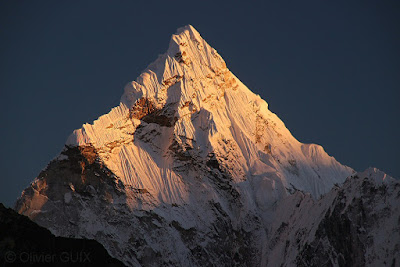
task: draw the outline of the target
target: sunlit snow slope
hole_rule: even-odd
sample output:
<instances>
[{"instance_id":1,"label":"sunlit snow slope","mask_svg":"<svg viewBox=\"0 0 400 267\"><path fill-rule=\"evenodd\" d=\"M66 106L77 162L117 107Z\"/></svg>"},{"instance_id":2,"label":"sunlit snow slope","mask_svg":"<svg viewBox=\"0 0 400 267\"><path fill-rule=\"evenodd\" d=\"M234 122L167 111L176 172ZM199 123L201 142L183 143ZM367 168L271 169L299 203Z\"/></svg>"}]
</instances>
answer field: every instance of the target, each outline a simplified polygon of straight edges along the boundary
<instances>
[{"instance_id":1,"label":"sunlit snow slope","mask_svg":"<svg viewBox=\"0 0 400 267\"><path fill-rule=\"evenodd\" d=\"M375 170L357 176L352 169L339 163L318 145L301 143L294 138L281 120L269 110L266 102L253 93L232 74L219 54L209 46L191 25L179 29L172 37L168 50L146 69L137 79L126 86L119 105L90 124L85 124L69 137L63 151L46 167L23 193L16 205L16 210L58 235L91 238L101 242L111 255L131 266L277 266L303 265L308 266L348 266L353 263L369 265L398 260L389 244L400 243L398 235L388 239L386 231L377 229L379 224L385 224L396 230L394 223L398 216L399 182L384 183L390 189L381 189L381 181L387 176ZM342 229L355 244L343 247L348 240L341 238ZM380 257L376 244L381 244L388 255ZM385 214L376 219L374 212ZM358 195L357 187L364 190ZM375 218L371 223L365 218ZM346 221L337 220L341 215ZM358 211L365 213L361 218ZM361 199L371 199L364 203Z\"/></svg>"},{"instance_id":2,"label":"sunlit snow slope","mask_svg":"<svg viewBox=\"0 0 400 267\"><path fill-rule=\"evenodd\" d=\"M204 158L210 153L214 153L218 161L224 162L227 168L232 168L232 177L236 183L250 179L257 183L257 195L261 203L272 197L278 197L292 189L304 190L316 197L326 192L336 183L340 183L352 173L351 169L338 163L335 159L327 155L321 146L300 143L291 134L280 119L268 109L268 104L257 95L253 93L230 72L221 56L208 44L191 25L180 29L172 36L167 53L161 56L143 72L137 80L127 85L119 106L97 120L92 124L86 124L69 138L68 145L93 145L106 165L123 183L147 190L158 198L159 202L178 203L185 203L188 199L187 191L181 181L184 177L173 169L174 159L170 152L174 144L195 149L198 156ZM164 118L142 120L147 113ZM154 109L142 111L143 105L147 108ZM142 129L138 134L138 128ZM266 190L271 194L265 194Z\"/></svg>"}]
</instances>

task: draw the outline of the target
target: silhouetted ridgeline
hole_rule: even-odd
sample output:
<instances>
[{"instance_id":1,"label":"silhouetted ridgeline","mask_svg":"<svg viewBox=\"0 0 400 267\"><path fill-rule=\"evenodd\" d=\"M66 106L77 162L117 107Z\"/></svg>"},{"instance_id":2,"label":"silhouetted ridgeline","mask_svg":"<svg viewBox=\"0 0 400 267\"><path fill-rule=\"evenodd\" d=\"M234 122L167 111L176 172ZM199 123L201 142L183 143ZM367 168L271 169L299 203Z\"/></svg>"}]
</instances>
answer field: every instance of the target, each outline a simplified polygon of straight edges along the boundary
<instances>
[{"instance_id":1,"label":"silhouetted ridgeline","mask_svg":"<svg viewBox=\"0 0 400 267\"><path fill-rule=\"evenodd\" d=\"M28 218L18 214L13 210L5 207L0 202L0 266L97 266L125 266L124 264L110 256L101 244L94 240L56 237L48 230L39 226Z\"/></svg>"}]
</instances>

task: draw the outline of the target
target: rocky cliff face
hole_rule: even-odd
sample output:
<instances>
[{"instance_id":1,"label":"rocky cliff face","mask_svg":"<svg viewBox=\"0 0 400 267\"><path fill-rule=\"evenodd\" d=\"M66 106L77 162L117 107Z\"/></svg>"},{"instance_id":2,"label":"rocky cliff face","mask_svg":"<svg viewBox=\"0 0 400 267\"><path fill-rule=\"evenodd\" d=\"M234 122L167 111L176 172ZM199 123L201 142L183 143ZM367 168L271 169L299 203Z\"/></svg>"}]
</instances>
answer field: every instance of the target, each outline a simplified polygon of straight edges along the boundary
<instances>
[{"instance_id":1,"label":"rocky cliff face","mask_svg":"<svg viewBox=\"0 0 400 267\"><path fill-rule=\"evenodd\" d=\"M341 184L355 171L326 154L322 146L300 143L294 138L281 120L269 110L266 102L253 93L232 74L219 54L201 38L200 34L191 26L186 26L172 36L169 48L134 81L126 86L120 105L91 124L86 124L70 136L62 153L47 166L23 193L16 206L17 211L28 216L57 235L93 238L103 244L111 254L131 266L192 266L215 265L228 266L245 265L250 266L284 264L296 264L297 256L305 260L305 264L312 263L307 257L317 245L305 238L306 232L298 235L302 245L295 249L295 241L287 241L284 236L293 233L292 228L301 225L297 220L290 221L285 215L305 216L298 201L303 198L313 209L321 205L313 201L324 195L324 199L334 194L335 184ZM326 211L320 210L315 221L302 226L305 230L322 225L318 232L323 239L341 228L329 229L329 219L323 221ZM349 262L348 254L338 249L331 264L339 263L339 255L343 255L345 264ZM327 201L325 209L334 210L336 203Z\"/></svg>"},{"instance_id":2,"label":"rocky cliff face","mask_svg":"<svg viewBox=\"0 0 400 267\"><path fill-rule=\"evenodd\" d=\"M294 194L285 200L278 206L278 210L285 209L285 211L277 213L277 217L270 230L273 234L272 241L268 245L268 259L270 263L287 266L396 266L400 259L400 182L371 167L362 173L358 173L348 178L343 185L334 187L331 191L318 200L313 200L309 195L299 192Z\"/></svg>"}]
</instances>

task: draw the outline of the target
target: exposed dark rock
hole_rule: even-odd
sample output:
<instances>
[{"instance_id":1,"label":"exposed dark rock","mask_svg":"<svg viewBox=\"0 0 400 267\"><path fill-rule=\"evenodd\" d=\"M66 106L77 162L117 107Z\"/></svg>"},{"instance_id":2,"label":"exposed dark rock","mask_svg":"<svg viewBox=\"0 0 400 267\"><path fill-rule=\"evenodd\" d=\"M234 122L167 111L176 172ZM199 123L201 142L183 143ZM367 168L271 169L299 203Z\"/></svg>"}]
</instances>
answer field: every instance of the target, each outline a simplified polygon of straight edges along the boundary
<instances>
[{"instance_id":1,"label":"exposed dark rock","mask_svg":"<svg viewBox=\"0 0 400 267\"><path fill-rule=\"evenodd\" d=\"M66 146L62 153L63 158L54 160L50 162L46 169L41 172L34 183L26 190L16 204L15 208L18 213L28 216L35 220L39 225L47 225L49 223L43 214L58 213L59 207L54 203L64 203L64 212L62 216L52 216L51 225L66 225L65 231L78 232L76 222L80 220L80 209L83 208L81 200L93 201L94 199L98 199L103 202L113 202L113 199L123 197L125 190L124 186L117 178L103 163L98 157L97 153L93 146L70 147ZM71 204L76 202L79 203L79 207Z\"/></svg>"},{"instance_id":2,"label":"exposed dark rock","mask_svg":"<svg viewBox=\"0 0 400 267\"><path fill-rule=\"evenodd\" d=\"M338 189L338 193L332 204L319 224L313 241L307 244L300 250L296 260L298 266L362 266L371 265L366 256L366 252L368 248L374 246L374 241L372 238L370 231L380 227L380 222L391 216L391 210L390 206L378 206L377 204L387 197L389 197L386 191L387 185L383 184L378 187L372 180L366 179L357 182L360 178L356 176L346 182L343 187ZM355 183L359 188L361 195L353 198L349 201L347 192ZM392 234L399 236L399 226ZM396 255L390 255L394 263L396 260ZM389 255L381 255L385 258ZM387 266L391 265L388 261Z\"/></svg>"},{"instance_id":3,"label":"exposed dark rock","mask_svg":"<svg viewBox=\"0 0 400 267\"><path fill-rule=\"evenodd\" d=\"M168 88L177 83L181 81L183 77L184 76L177 75L176 75L172 76L173 77L167 79L162 82L162 85L166 86Z\"/></svg>"},{"instance_id":4,"label":"exposed dark rock","mask_svg":"<svg viewBox=\"0 0 400 267\"><path fill-rule=\"evenodd\" d=\"M141 119L145 116L157 110L154 105L153 102L148 99L143 97L143 98L138 99L133 107L131 108L130 113L130 118L135 118L140 120Z\"/></svg>"},{"instance_id":5,"label":"exposed dark rock","mask_svg":"<svg viewBox=\"0 0 400 267\"><path fill-rule=\"evenodd\" d=\"M147 123L155 123L161 126L170 127L174 126L178 118L175 115L175 108L176 104L169 104L162 108L157 108L152 101L146 98L140 98L135 104L130 111L130 118L135 118L143 121Z\"/></svg>"}]
</instances>

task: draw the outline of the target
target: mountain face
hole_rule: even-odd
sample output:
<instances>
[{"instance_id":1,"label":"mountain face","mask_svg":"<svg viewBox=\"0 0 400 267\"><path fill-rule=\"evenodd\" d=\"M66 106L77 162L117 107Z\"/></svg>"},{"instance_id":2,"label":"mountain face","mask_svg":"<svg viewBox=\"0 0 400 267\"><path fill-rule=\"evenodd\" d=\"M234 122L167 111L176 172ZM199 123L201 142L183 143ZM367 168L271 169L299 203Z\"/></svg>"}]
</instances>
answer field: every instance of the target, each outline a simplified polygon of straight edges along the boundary
<instances>
[{"instance_id":1,"label":"mountain face","mask_svg":"<svg viewBox=\"0 0 400 267\"><path fill-rule=\"evenodd\" d=\"M320 145L301 143L294 138L281 120L269 110L266 102L253 93L230 72L221 56L208 44L191 25L179 29L172 37L168 50L146 69L137 79L126 86L119 105L90 124L85 124L69 137L63 150L38 176L22 194L16 205L16 210L60 236L92 238L102 243L112 255L130 266L261 266L319 266L323 263L330 266L371 265L377 263L394 264L400 261L395 245L400 246L399 229L399 183L375 169L359 174L329 156ZM389 228L378 230L385 223Z\"/></svg>"},{"instance_id":2,"label":"mountain face","mask_svg":"<svg viewBox=\"0 0 400 267\"><path fill-rule=\"evenodd\" d=\"M46 229L39 226L24 216L20 215L13 210L5 208L0 202L0 235L1 239L0 246L0 266L87 266L125 266L123 263L109 256L103 246L94 240L68 238L60 237L56 237Z\"/></svg>"},{"instance_id":3,"label":"mountain face","mask_svg":"<svg viewBox=\"0 0 400 267\"><path fill-rule=\"evenodd\" d=\"M271 266L288 266L292 265L303 266L398 266L400 259L400 183L391 177L376 169L370 168L365 171L349 177L341 187L336 186L329 192L316 201L303 192L296 192L280 203L276 209L282 212L277 212L275 220L270 229L271 237L267 250L268 259Z\"/></svg>"}]
</instances>

